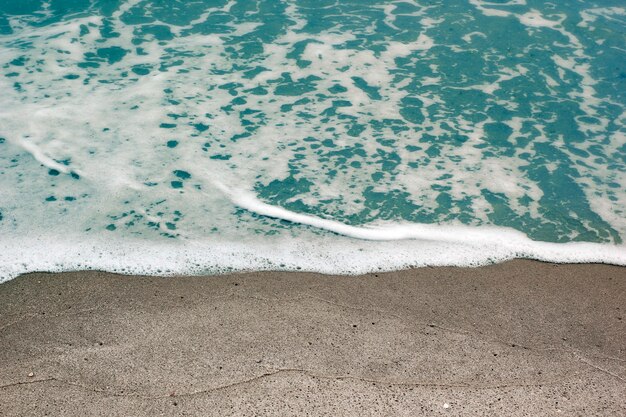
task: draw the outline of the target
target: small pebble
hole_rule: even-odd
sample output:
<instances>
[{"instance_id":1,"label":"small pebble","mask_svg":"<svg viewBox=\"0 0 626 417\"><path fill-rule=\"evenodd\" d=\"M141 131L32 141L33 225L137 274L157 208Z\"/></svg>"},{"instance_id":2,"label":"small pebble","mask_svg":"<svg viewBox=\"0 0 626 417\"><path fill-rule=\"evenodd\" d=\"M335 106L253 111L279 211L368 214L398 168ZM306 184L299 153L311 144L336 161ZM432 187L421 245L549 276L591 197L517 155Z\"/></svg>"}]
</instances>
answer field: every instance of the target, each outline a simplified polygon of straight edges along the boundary
<instances>
[{"instance_id":1,"label":"small pebble","mask_svg":"<svg viewBox=\"0 0 626 417\"><path fill-rule=\"evenodd\" d=\"M450 404L446 403L444 403L443 406L444 409L448 409L450 406Z\"/></svg>"},{"instance_id":2,"label":"small pebble","mask_svg":"<svg viewBox=\"0 0 626 417\"><path fill-rule=\"evenodd\" d=\"M32 372L31 371L28 375L28 377L34 377L34 373Z\"/></svg>"}]
</instances>

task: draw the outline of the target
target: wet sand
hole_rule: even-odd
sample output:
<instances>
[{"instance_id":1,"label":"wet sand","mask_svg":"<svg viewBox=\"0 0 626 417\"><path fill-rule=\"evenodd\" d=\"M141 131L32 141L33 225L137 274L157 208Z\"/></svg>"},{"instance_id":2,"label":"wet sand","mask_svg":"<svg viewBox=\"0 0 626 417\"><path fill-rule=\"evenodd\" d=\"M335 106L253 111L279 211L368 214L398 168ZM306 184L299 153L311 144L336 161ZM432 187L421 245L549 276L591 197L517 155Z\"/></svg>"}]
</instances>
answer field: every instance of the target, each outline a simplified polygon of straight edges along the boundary
<instances>
[{"instance_id":1,"label":"wet sand","mask_svg":"<svg viewBox=\"0 0 626 417\"><path fill-rule=\"evenodd\" d=\"M369 415L608 416L626 415L626 268L603 265L561 265L519 260L481 268L425 268L352 277L299 273L262 272L211 277L131 277L99 272L25 275L0 286L0 416L113 416L344 415L365 416Z\"/></svg>"}]
</instances>

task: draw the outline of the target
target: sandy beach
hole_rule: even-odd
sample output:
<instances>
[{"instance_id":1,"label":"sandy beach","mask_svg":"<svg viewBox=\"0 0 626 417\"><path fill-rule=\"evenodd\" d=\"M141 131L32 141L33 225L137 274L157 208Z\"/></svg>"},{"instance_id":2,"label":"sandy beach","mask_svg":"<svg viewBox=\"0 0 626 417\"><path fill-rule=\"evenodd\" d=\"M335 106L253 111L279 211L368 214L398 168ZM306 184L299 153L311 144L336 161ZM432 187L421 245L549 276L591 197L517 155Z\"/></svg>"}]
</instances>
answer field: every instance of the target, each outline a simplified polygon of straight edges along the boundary
<instances>
[{"instance_id":1,"label":"sandy beach","mask_svg":"<svg viewBox=\"0 0 626 417\"><path fill-rule=\"evenodd\" d=\"M604 265L560 265L521 260L480 268L425 268L360 276L331 276L308 273L263 272L207 277L131 277L99 272L38 273L22 276L0 286L0 416L99 416L368 415L626 416L626 268Z\"/></svg>"}]
</instances>

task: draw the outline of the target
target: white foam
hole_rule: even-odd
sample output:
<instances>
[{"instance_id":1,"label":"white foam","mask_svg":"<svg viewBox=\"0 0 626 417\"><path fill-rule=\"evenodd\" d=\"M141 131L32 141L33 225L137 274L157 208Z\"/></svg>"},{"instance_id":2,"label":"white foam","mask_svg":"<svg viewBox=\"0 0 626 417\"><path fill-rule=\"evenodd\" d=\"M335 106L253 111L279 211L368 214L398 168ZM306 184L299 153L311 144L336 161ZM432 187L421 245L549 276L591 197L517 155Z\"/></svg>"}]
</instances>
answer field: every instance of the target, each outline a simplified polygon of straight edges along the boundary
<instances>
[{"instance_id":1,"label":"white foam","mask_svg":"<svg viewBox=\"0 0 626 417\"><path fill-rule=\"evenodd\" d=\"M514 155L486 158L479 146L487 146L485 126L496 122L491 117L479 122L468 114L456 112L437 86L486 92L486 103L515 111L516 101L504 99L507 81L529 76L526 66L507 67L500 62L485 75L484 82L450 81L449 74L439 73L438 51L468 52L465 43L438 45L437 28L446 18L426 16L428 8L411 1L417 12L399 15L394 5L382 6L386 25L399 27L399 16L413 16L420 29L402 41L378 38L374 49L347 46L376 31L372 25L348 31L336 27L314 34L302 30L308 22L295 2L286 7L291 23L274 42L265 44L252 60L243 60L228 52L234 38L258 29L259 22L229 22L229 33L189 34L166 42L144 41L142 55L133 41L137 27L121 22L123 11L143 4L132 0L108 19L119 37L99 40L103 17L72 18L49 26L29 26L27 17L11 18L14 34L0 37L0 65L20 73L18 79L0 76L0 136L6 139L0 161L8 167L0 177L0 208L4 217L0 237L2 278L29 271L86 268L139 273L198 273L233 269L300 268L322 272L353 273L418 265L475 265L520 256L556 261L622 262L623 246L541 244L509 229L405 224L352 226L333 220L303 215L263 203L246 192L211 193L216 178L234 190L250 190L293 175L295 179L314 179L310 189L288 199L346 217L364 212L363 189L371 188L374 192L398 191L427 214L439 209L437 185L448 188L447 195L456 202L470 197L471 224L488 223L493 209L482 192L502 193L515 214L539 221L542 191L526 173L520 153L534 154L531 146L516 149ZM525 1L491 2L472 0L486 15L517 18L532 33L543 30L561 32L570 43L556 47L553 65L547 65L543 76L558 100L574 100L587 116L597 116L606 97L598 95L589 57L577 37L564 29L562 17L537 12L515 13ZM590 206L624 237L624 193L610 201L606 184L594 184L594 175L626 185L626 176L608 171L602 163L570 154L582 175L574 181L585 188ZM122 62L102 62L99 68L79 69L86 55L114 45L128 51ZM542 133L535 141L548 141L542 121L531 117L504 120L513 131L508 140L527 137L531 128ZM315 90L294 96L275 94L273 90L285 72L296 82L318 77ZM243 108L255 110L267 122L246 139L231 141L233 135L247 133L238 111ZM442 137L457 133L468 138L463 144L437 143L441 153L425 156L425 135ZM381 173L382 151L395 152L400 158L394 175L373 182L372 176ZM358 145L364 154L353 154L334 175L329 175L331 153ZM187 26L167 25L177 35L205 22L214 12L228 12L234 2L206 10ZM617 151L625 139L619 131L604 142L589 140L608 154ZM420 122L404 120L401 102L419 99ZM238 94L247 104L229 113L222 109L231 105L234 96L220 85L239 83ZM174 50L182 53L184 65L160 71L156 69ZM175 169L191 173L182 190L170 187ZM306 148L303 138L332 139L332 148ZM265 215L312 227L282 230ZM593 133L606 126L606 118L595 122L580 120L586 132ZM570 97L554 88L571 85L572 75L583 80ZM291 56L297 42L309 42L299 57L308 64L299 66ZM175 242L163 243L170 219L177 218ZM321 121L334 99L350 103L334 110L338 116ZM406 130L372 126L384 119L403 122ZM153 65L152 73L138 77L128 70L134 65ZM44 167L80 175L80 182L63 175L51 178ZM282 106L294 106L309 114L313 121L282 110ZM244 77L242 68L264 67L254 78ZM24 67L12 68L9 62L22 56L29 59ZM355 79L364 80L377 94L370 94L357 86ZM365 129L355 137L349 131L353 120ZM250 211L234 216L231 201ZM299 154L307 158L292 172L290 166ZM209 130L200 134L191 123L203 123ZM460 39L470 42L483 32L472 32ZM256 88L268 90L262 95L241 93ZM169 131L158 126L166 121L178 125ZM174 150L164 145L173 138L179 142ZM328 93L336 84L345 88L345 92ZM30 43L25 49L15 44L26 37ZM408 60L416 71L398 67ZM91 33L80 36L82 25L90 27ZM12 83L20 80L23 91L16 91ZM320 228L346 237L327 236ZM381 139L394 139L394 145L383 145ZM299 108L294 103L299 99L309 100ZM107 226L117 226L116 232L105 232ZM70 74L80 74L80 79L65 79ZM458 214L459 207L451 207L449 213ZM623 126L624 116L613 121ZM281 237L266 236L279 230ZM210 159L217 154L229 159ZM517 200L530 199L524 206Z\"/></svg>"},{"instance_id":2,"label":"white foam","mask_svg":"<svg viewBox=\"0 0 626 417\"><path fill-rule=\"evenodd\" d=\"M55 236L22 236L0 241L0 283L25 273L40 271L57 272L79 270L99 270L127 274L171 276L178 275L215 274L240 271L261 270L305 271L334 274L356 274L424 266L478 266L518 258L530 258L544 261L575 263L590 262L626 265L626 246L589 243L572 243L560 244L532 241L520 232L498 227L480 228L410 224L364 227L354 227L338 222L295 213L263 203L248 193L236 193L222 186L237 205L260 214L328 230L348 237L323 236L307 239L283 237L267 238L262 242L198 240L167 243L126 238L122 240L100 236L64 236L62 240Z\"/></svg>"},{"instance_id":3,"label":"white foam","mask_svg":"<svg viewBox=\"0 0 626 417\"><path fill-rule=\"evenodd\" d=\"M273 95L246 97L249 108L262 109L268 121L255 132L255 140L229 141L233 135L246 132L237 113L225 114L222 110L233 98L228 92L214 86L234 81L244 84L243 90L267 85L287 70L294 81L313 76L322 77L315 92L303 95L311 100L306 107L310 114L321 115L330 103L315 98L318 91L325 91L339 83L348 90L335 98L351 101L352 106L337 108L337 114L353 116L366 128L356 140L349 140L347 124L333 118L336 145L362 144L368 156L377 155L380 146L375 139L380 136L393 137L400 143L413 143L425 132L443 136L451 130L441 127L446 124L477 138L460 147L442 144L442 156L432 157L432 164L409 169L406 163L415 157L405 153L393 188L411 191L411 199L426 209L435 210L437 192L429 188L444 171L459 180L450 181L450 196L457 200L469 195L482 200L482 189L503 190L489 179L495 172L502 183L514 184L515 190L533 190L537 187L517 168L524 163L515 157L504 157L484 163L480 151L472 147L485 135L481 123L470 123L462 114L443 118L432 110L434 104L446 104L436 93L407 93L404 87L413 81L411 76L392 74L397 58L413 57L416 66L435 65L417 58L426 55L435 45L434 39L425 32L417 34L413 42L386 41L383 52L340 47L355 38L355 34L335 31L312 34L297 32L298 11L295 5L290 12L297 25L270 45L266 45L258 63L268 69L250 80L243 79L225 56L224 39L231 35L191 35L170 41L166 48L203 52L203 57L185 57L190 73L186 76L172 71L119 80L118 73L132 65L157 63L166 54L165 47L156 42L143 43L146 55L128 54L123 61L94 70L100 77L117 79L113 84L83 84L78 81L58 80L82 60L84 53L93 51L95 40L72 42L83 24L98 24L99 20L93 17L57 24L53 28L29 29L34 44L29 56L43 56L47 63L65 62L65 67L51 65L46 71L20 75L38 87L21 94L14 92L9 82L0 80L6 93L0 100L0 133L10 142L18 144L26 134L38 153L33 155L49 165L71 158L72 170L97 187L122 196L124 189L141 190L143 182L167 183L167 175L181 167L193 173L196 165L208 164L214 175L225 176L246 188L258 181L267 182L289 176L289 162L296 152L285 144L310 136L320 137L315 123L307 123L281 111L281 105L292 103L295 99ZM359 169L349 168L315 182L309 194L299 196L305 202L343 196L345 213L355 213L363 209L360 193L380 165L365 160ZM222 146L231 157L228 161L210 160L199 152L199 144L191 140L181 140L175 152L139 152L175 137L188 138L195 133L193 127L182 123L172 132L159 129L160 122L167 121L169 112L195 114L195 121L210 125L209 137L215 146ZM396 133L386 126L375 132L369 122L373 119L402 120L400 101L407 98L420 98L425 106L420 110L425 120L419 124L407 124L413 129ZM502 68L494 82L465 87L493 94L499 91L503 82L525 74L523 70ZM110 42L127 50L133 50L133 28L118 21L114 14L113 23L120 36ZM296 42L310 40L301 57L311 62L307 68L299 68L287 56ZM301 176L314 178L326 169L310 150L306 166L300 167ZM354 85L354 76L379 89L380 100L375 100ZM166 88L173 90L172 96L185 104L178 106L164 105ZM234 33L246 33L252 26L248 22L233 25ZM436 84L443 78L437 75L421 79L423 86ZM120 208L105 200L102 210L114 214ZM149 192L165 197L172 196L172 190L157 190L158 186ZM420 18L424 25L434 27L439 20ZM211 70L219 70L229 75L206 77ZM54 98L42 99L39 92L45 88ZM58 48L73 51L70 55L55 55ZM485 211L473 213L481 221L487 220ZM67 35L50 40L47 36L54 33ZM24 51L11 51L8 61ZM135 104L140 105L140 111L128 111ZM192 199L193 190L187 190L185 198ZM425 9L420 9L414 16L422 16ZM135 209L151 202L143 200ZM112 129L105 136L101 132L106 128ZM16 40L24 34L11 35ZM55 111L40 111L43 107Z\"/></svg>"},{"instance_id":4,"label":"white foam","mask_svg":"<svg viewBox=\"0 0 626 417\"><path fill-rule=\"evenodd\" d=\"M626 8L620 7L607 7L603 8L592 8L581 11L581 22L577 25L580 27L593 29L590 23L593 23L597 21L598 17L602 17L609 20L620 22L619 20L614 18L613 16L626 16Z\"/></svg>"},{"instance_id":5,"label":"white foam","mask_svg":"<svg viewBox=\"0 0 626 417\"><path fill-rule=\"evenodd\" d=\"M486 16L497 17L509 17L512 13L507 10L497 9L492 8L487 6L505 7L506 6L515 6L526 5L526 0L511 0L504 2L498 2L496 3L483 0L469 0L469 2Z\"/></svg>"},{"instance_id":6,"label":"white foam","mask_svg":"<svg viewBox=\"0 0 626 417\"><path fill-rule=\"evenodd\" d=\"M586 256L593 252L597 257L599 252L605 253L596 261L623 264L626 260L626 246L589 243L573 243L561 244L533 241L523 233L510 228L487 226L480 227L459 225L451 226L409 223L365 226L352 226L336 221L298 213L262 202L252 193L232 188L215 181L215 185L230 198L235 205L260 215L318 228L356 239L376 241L389 241L416 240L443 243L459 244L463 246L501 247L510 253L521 253L539 259L549 259L557 262L561 259L576 259L582 252L589 251Z\"/></svg>"},{"instance_id":7,"label":"white foam","mask_svg":"<svg viewBox=\"0 0 626 417\"><path fill-rule=\"evenodd\" d=\"M462 36L462 38L465 42L470 43L471 43L473 37L480 37L484 39L488 38L487 37L484 33L476 31L469 33Z\"/></svg>"},{"instance_id":8,"label":"white foam","mask_svg":"<svg viewBox=\"0 0 626 417\"><path fill-rule=\"evenodd\" d=\"M24 138L18 142L22 148L27 151L38 161L45 166L51 169L55 169L60 172L65 173L70 172L70 169L66 166L57 162L53 159L46 155L44 151L38 146L34 143L28 140L28 138Z\"/></svg>"}]
</instances>

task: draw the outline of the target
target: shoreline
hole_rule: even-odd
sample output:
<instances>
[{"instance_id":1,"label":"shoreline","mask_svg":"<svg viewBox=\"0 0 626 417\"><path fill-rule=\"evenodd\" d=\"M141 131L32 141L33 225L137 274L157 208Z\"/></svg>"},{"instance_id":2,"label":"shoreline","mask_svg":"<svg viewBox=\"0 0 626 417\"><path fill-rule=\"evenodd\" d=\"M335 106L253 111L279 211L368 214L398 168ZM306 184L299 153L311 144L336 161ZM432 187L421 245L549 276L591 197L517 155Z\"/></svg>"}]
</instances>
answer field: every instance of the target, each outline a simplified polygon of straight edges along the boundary
<instances>
[{"instance_id":1,"label":"shoreline","mask_svg":"<svg viewBox=\"0 0 626 417\"><path fill-rule=\"evenodd\" d=\"M256 242L195 240L169 242L97 236L88 239L69 235L60 243L57 236L34 236L27 234L0 242L0 283L9 281L18 276L38 271L56 273L90 270L132 275L165 276L194 276L263 271L306 272L334 275L359 275L428 267L480 267L520 259L563 264L578 264L593 263L626 266L626 244L582 242L556 243L530 240L521 233L507 228L486 227L473 229L471 235L463 234L464 243L453 240L435 240L412 239L390 240L368 240L328 236L317 239L307 240L300 237L278 237ZM405 233L429 231L435 235L443 230L449 236L458 232L455 226L445 227L414 224ZM394 227L374 229L362 228L377 233L399 232Z\"/></svg>"},{"instance_id":2,"label":"shoreline","mask_svg":"<svg viewBox=\"0 0 626 417\"><path fill-rule=\"evenodd\" d=\"M0 415L374 415L619 415L626 410L626 267L601 264L556 264L527 260L517 260L481 267L427 267L391 272L337 276L303 272L251 272L209 276L167 277L117 275L104 272L31 273L0 284Z\"/></svg>"}]
</instances>

